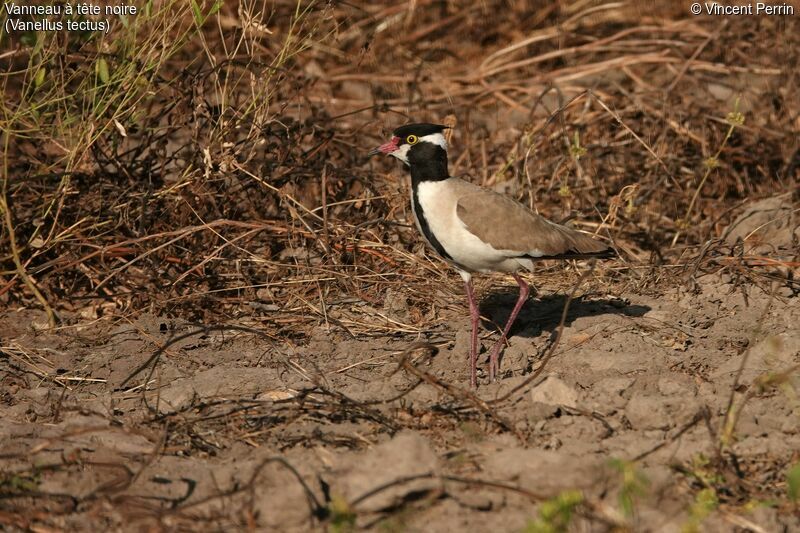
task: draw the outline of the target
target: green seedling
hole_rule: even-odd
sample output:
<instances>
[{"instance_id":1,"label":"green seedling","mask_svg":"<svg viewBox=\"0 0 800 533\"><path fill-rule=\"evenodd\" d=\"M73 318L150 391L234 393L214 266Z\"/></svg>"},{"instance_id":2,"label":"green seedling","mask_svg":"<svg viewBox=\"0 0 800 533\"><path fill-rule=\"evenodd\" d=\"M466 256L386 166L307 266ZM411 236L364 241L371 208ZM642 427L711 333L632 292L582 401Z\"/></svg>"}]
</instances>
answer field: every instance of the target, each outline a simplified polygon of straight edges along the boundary
<instances>
[{"instance_id":1,"label":"green seedling","mask_svg":"<svg viewBox=\"0 0 800 533\"><path fill-rule=\"evenodd\" d=\"M800 462L794 464L788 471L786 475L787 481L787 494L790 501L796 506L800 501Z\"/></svg>"},{"instance_id":2,"label":"green seedling","mask_svg":"<svg viewBox=\"0 0 800 533\"><path fill-rule=\"evenodd\" d=\"M682 533L698 533L702 530L701 525L706 518L719 504L716 493L713 489L707 488L700 491L696 496L689 510L689 518L682 528Z\"/></svg>"},{"instance_id":3,"label":"green seedling","mask_svg":"<svg viewBox=\"0 0 800 533\"><path fill-rule=\"evenodd\" d=\"M567 531L577 507L584 502L583 494L577 490L565 490L555 497L549 500L542 502L538 511L538 518L528 524L524 530L524 533L558 533Z\"/></svg>"},{"instance_id":4,"label":"green seedling","mask_svg":"<svg viewBox=\"0 0 800 533\"><path fill-rule=\"evenodd\" d=\"M637 500L640 496L644 495L649 484L649 482L645 475L637 468L635 463L618 459L612 459L609 464L622 475L622 483L618 497L620 508L625 516L630 517L634 516Z\"/></svg>"},{"instance_id":5,"label":"green seedling","mask_svg":"<svg viewBox=\"0 0 800 533\"><path fill-rule=\"evenodd\" d=\"M333 533L349 533L355 530L356 514L345 498L334 494L328 507L330 519L330 528Z\"/></svg>"}]
</instances>

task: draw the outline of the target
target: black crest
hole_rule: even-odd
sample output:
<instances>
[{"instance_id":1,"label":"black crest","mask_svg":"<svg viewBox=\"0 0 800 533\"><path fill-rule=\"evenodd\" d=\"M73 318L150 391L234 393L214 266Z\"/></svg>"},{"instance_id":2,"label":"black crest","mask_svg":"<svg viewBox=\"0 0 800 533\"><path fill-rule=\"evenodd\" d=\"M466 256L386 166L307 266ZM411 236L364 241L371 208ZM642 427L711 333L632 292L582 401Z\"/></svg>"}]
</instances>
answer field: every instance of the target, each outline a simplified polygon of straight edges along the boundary
<instances>
[{"instance_id":1,"label":"black crest","mask_svg":"<svg viewBox=\"0 0 800 533\"><path fill-rule=\"evenodd\" d=\"M413 124L408 124L400 127L394 130L393 135L398 137L403 140L410 135L416 135L417 137L421 137L437 133L440 133L449 128L448 126L426 123L417 123Z\"/></svg>"}]
</instances>

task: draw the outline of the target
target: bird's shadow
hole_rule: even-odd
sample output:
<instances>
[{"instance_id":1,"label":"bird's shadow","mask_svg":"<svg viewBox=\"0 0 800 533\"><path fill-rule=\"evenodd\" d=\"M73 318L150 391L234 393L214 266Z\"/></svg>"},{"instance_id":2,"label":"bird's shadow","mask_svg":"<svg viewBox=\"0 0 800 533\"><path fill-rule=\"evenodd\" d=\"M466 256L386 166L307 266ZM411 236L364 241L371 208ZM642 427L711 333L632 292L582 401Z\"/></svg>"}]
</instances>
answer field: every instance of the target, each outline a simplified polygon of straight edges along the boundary
<instances>
[{"instance_id":1,"label":"bird's shadow","mask_svg":"<svg viewBox=\"0 0 800 533\"><path fill-rule=\"evenodd\" d=\"M523 306L508 336L537 337L544 331L553 332L559 325L568 296L564 294L548 294L540 297L534 294L532 288L532 293ZM648 306L630 303L622 299L612 298L587 299L581 296L572 298L564 325L568 326L577 318L611 314L640 317L652 309ZM517 300L517 291L511 292L496 292L483 299L479 305L481 316L490 319L482 321L484 328L489 330L500 331L509 317Z\"/></svg>"}]
</instances>

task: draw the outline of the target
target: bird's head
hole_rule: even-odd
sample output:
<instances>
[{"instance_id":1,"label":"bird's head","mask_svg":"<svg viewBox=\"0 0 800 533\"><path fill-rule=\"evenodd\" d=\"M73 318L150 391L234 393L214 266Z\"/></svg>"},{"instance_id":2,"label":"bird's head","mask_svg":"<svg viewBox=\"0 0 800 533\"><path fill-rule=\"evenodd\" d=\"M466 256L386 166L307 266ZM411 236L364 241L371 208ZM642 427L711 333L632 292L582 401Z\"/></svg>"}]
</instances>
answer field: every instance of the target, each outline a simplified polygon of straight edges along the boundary
<instances>
[{"instance_id":1,"label":"bird's head","mask_svg":"<svg viewBox=\"0 0 800 533\"><path fill-rule=\"evenodd\" d=\"M443 133L447 126L425 123L408 124L395 129L390 140L369 152L369 156L380 154L390 155L402 161L405 165L412 166L415 162L419 161L443 158L446 166L447 154L447 142Z\"/></svg>"}]
</instances>

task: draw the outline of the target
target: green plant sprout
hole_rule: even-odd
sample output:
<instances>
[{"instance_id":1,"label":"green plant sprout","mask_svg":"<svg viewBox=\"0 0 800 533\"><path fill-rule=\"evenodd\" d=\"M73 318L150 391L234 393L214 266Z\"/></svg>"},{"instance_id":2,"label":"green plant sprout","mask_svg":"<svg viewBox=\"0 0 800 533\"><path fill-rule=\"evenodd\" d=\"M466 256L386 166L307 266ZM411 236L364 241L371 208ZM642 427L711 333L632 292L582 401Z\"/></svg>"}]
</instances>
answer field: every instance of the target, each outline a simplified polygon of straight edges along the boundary
<instances>
[{"instance_id":1,"label":"green plant sprout","mask_svg":"<svg viewBox=\"0 0 800 533\"><path fill-rule=\"evenodd\" d=\"M584 502L583 494L577 490L567 490L562 492L555 497L545 501L540 504L538 512L538 518L534 521L528 523L524 530L524 533L559 533L567 531L577 507Z\"/></svg>"},{"instance_id":2,"label":"green plant sprout","mask_svg":"<svg viewBox=\"0 0 800 533\"><path fill-rule=\"evenodd\" d=\"M700 533L702 530L701 526L703 522L708 516L719 504L716 492L710 488L706 488L697 493L696 497L689 510L689 518L682 528L682 533Z\"/></svg>"},{"instance_id":3,"label":"green plant sprout","mask_svg":"<svg viewBox=\"0 0 800 533\"><path fill-rule=\"evenodd\" d=\"M649 484L649 480L646 477L637 467L636 463L619 459L612 459L610 462L611 467L619 472L622 478L622 483L618 498L620 507L623 513L626 517L630 517L634 516L637 500L640 496L644 495Z\"/></svg>"}]
</instances>

